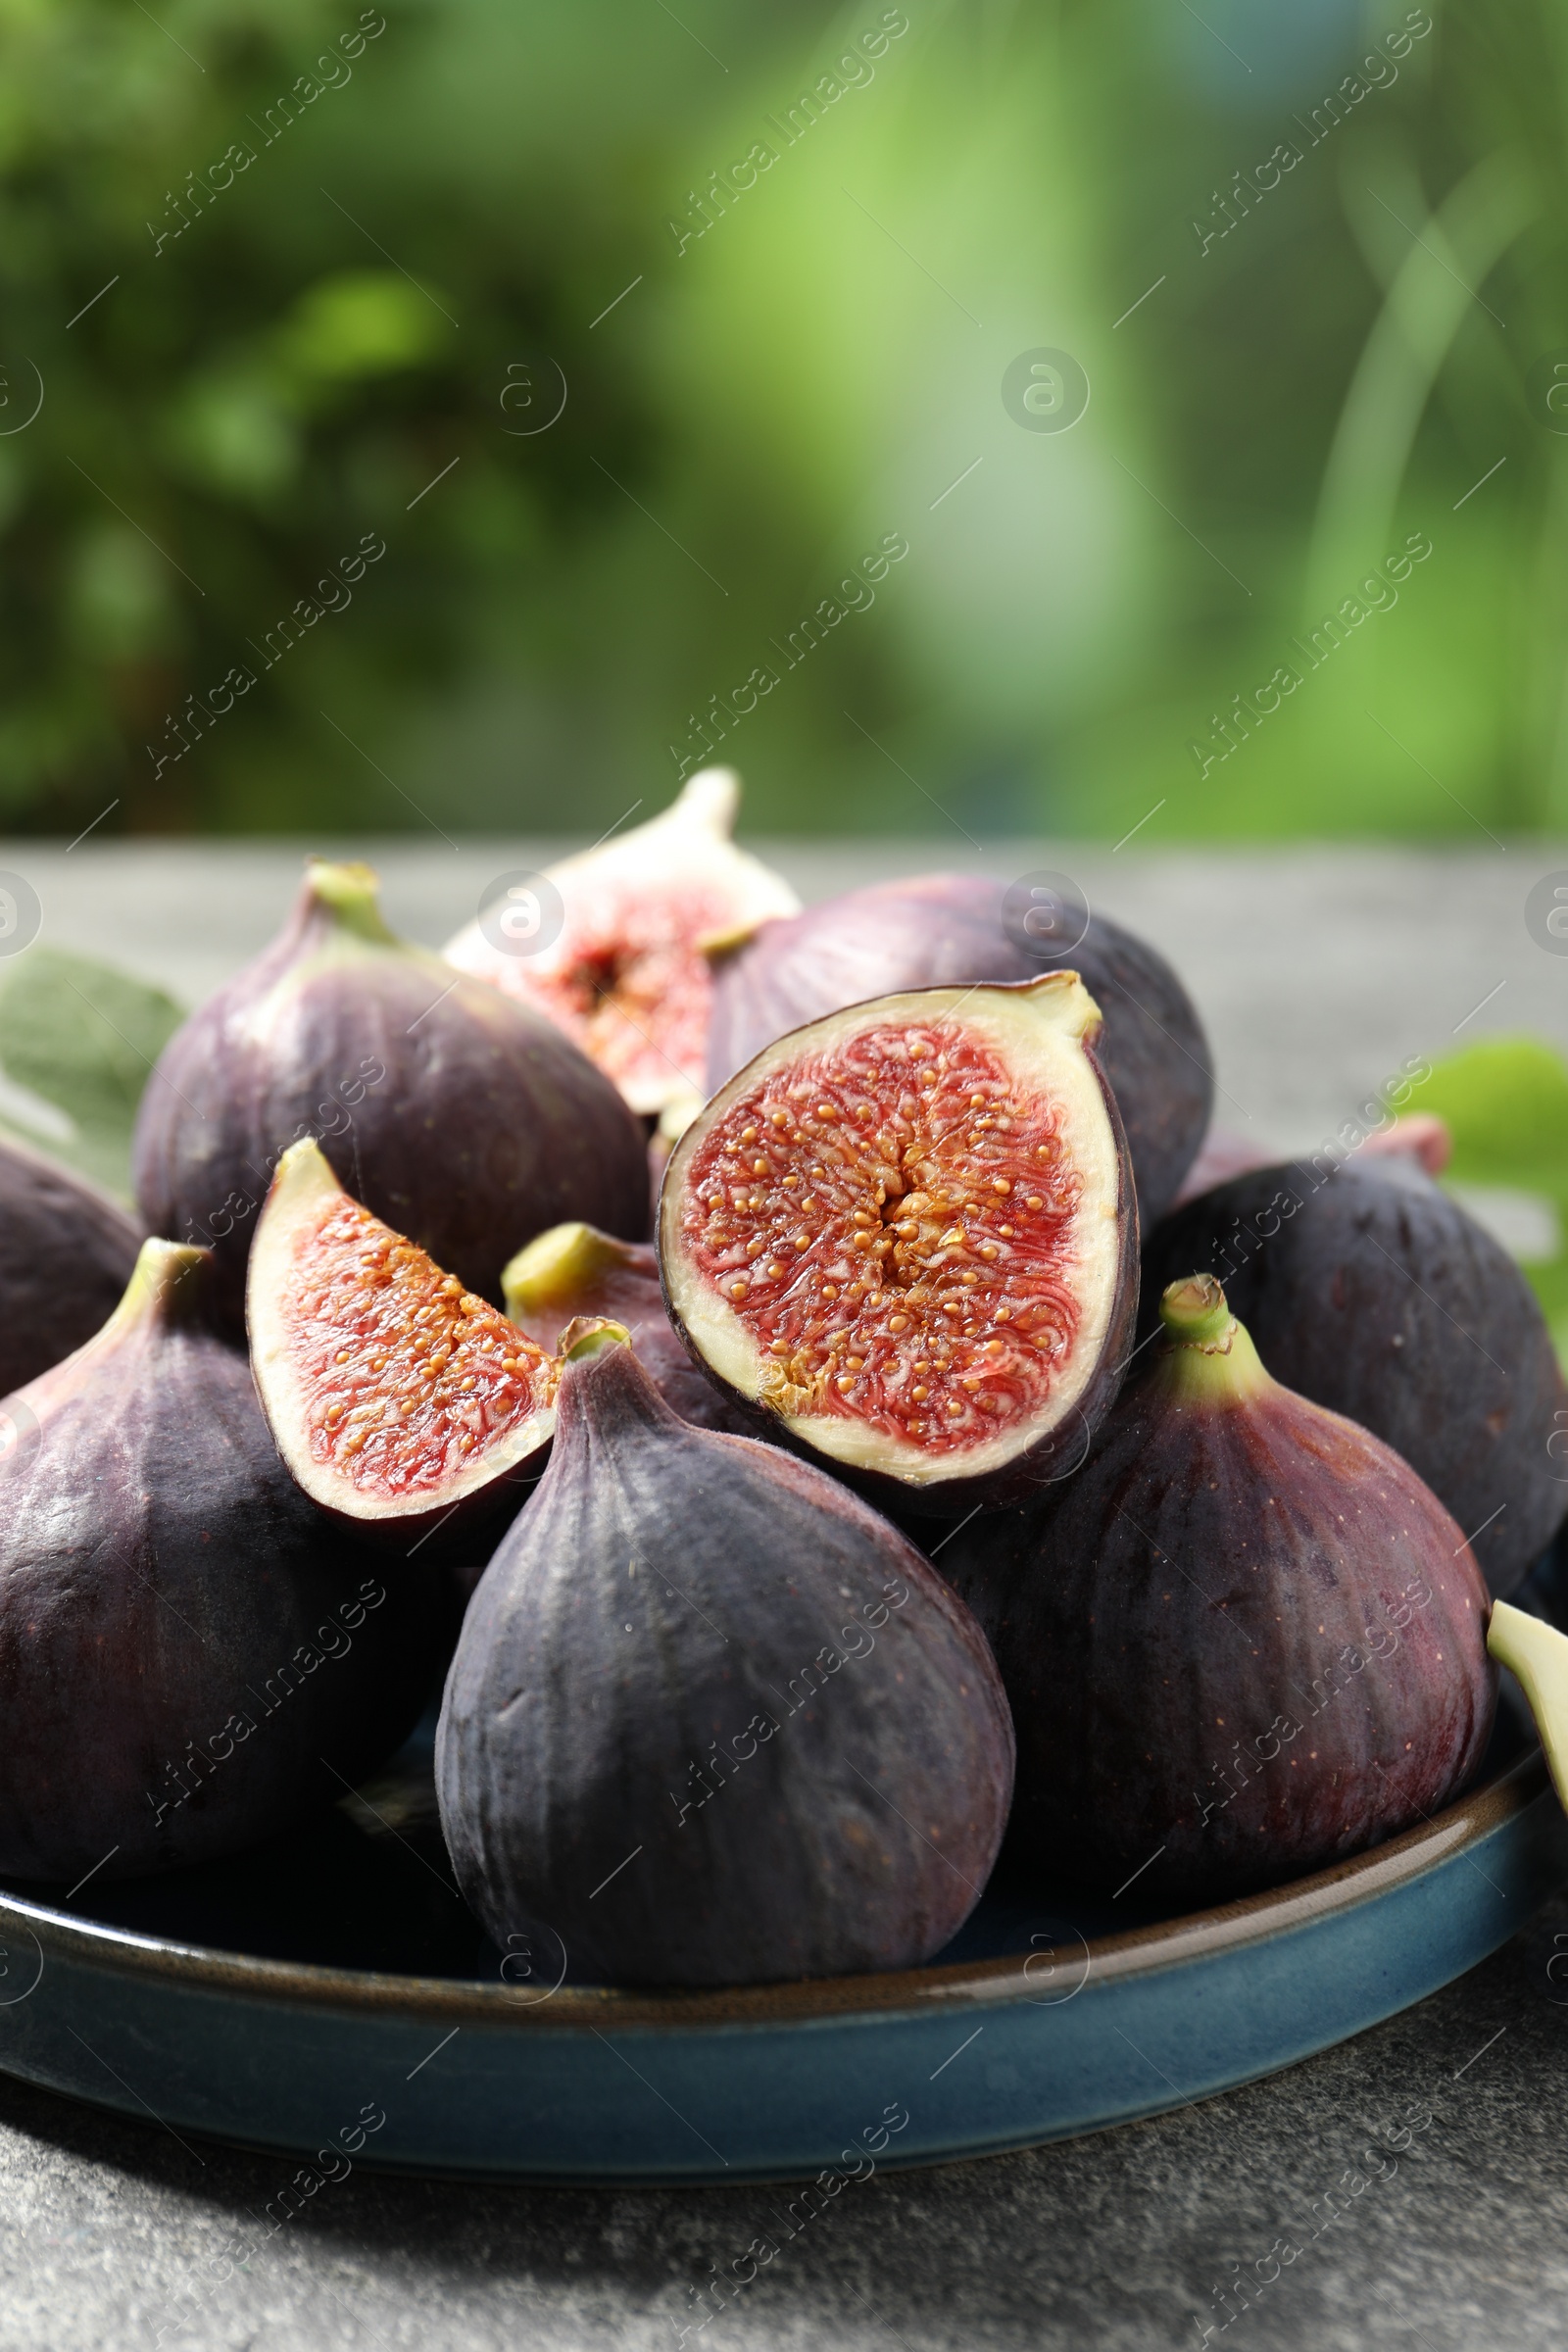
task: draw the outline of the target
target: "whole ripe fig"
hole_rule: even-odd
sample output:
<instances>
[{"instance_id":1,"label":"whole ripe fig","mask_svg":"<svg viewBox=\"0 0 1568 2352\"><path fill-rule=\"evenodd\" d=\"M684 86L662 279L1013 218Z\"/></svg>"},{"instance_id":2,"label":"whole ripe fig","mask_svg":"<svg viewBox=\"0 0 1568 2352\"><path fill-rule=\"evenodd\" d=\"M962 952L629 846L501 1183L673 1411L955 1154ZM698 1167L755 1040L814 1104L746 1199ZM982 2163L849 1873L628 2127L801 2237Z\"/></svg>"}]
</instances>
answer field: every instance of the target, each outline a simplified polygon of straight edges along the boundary
<instances>
[{"instance_id":1,"label":"whole ripe fig","mask_svg":"<svg viewBox=\"0 0 1568 2352\"><path fill-rule=\"evenodd\" d=\"M1046 1509L977 1521L942 1552L942 1567L992 1633L1019 1738L1016 1841L1036 1865L1119 1893L1136 1875L1139 1894L1186 1905L1222 1900L1325 1866L1427 1818L1459 1789L1481 1760L1492 1728L1496 1677L1485 1650L1489 1593L1460 1529L1403 1460L1375 1437L1272 1381L1211 1276L1171 1284L1160 1302L1164 1342L1123 1392L1091 1460Z\"/></svg>"},{"instance_id":2,"label":"whole ripe fig","mask_svg":"<svg viewBox=\"0 0 1568 2352\"><path fill-rule=\"evenodd\" d=\"M408 1556L449 1523L455 1536L503 1507L538 1477L554 1431L555 1363L524 1334L343 1191L318 1146L308 1138L284 1152L261 1217L249 1267L248 1317L256 1389L282 1460L313 1502L357 1533L394 1544Z\"/></svg>"},{"instance_id":3,"label":"whole ripe fig","mask_svg":"<svg viewBox=\"0 0 1568 2352\"><path fill-rule=\"evenodd\" d=\"M572 1214L635 1238L647 1232L647 1173L644 1136L614 1089L551 1022L391 934L380 916L370 868L312 861L293 915L278 939L192 1016L162 1054L142 1101L133 1150L137 1200L151 1229L214 1249L219 1311L228 1330L242 1327L245 1267L256 1216L282 1150L303 1136L316 1136L338 1174L372 1210L476 1292L498 1304L501 1265L531 1235Z\"/></svg>"},{"instance_id":4,"label":"whole ripe fig","mask_svg":"<svg viewBox=\"0 0 1568 2352\"><path fill-rule=\"evenodd\" d=\"M0 1396L28 1383L96 1334L122 1295L134 1266L141 1237L132 1220L105 1195L31 1150L0 1140Z\"/></svg>"},{"instance_id":5,"label":"whole ripe fig","mask_svg":"<svg viewBox=\"0 0 1568 2352\"><path fill-rule=\"evenodd\" d=\"M257 1403L246 1358L211 1334L204 1294L213 1272L207 1252L156 1241L145 1243L124 1298L98 1337L0 1407L7 1443L0 1483L0 1873L71 1883L93 1871L120 1878L209 1860L278 1833L307 1805L331 1800L394 1750L416 1718L429 1678L430 1599L423 1586L371 1559L319 1516L280 1464Z\"/></svg>"},{"instance_id":6,"label":"whole ripe fig","mask_svg":"<svg viewBox=\"0 0 1568 2352\"><path fill-rule=\"evenodd\" d=\"M554 1356L566 1324L578 1319L609 1319L627 1329L639 1360L666 1402L682 1419L702 1427L755 1435L754 1417L728 1403L710 1378L696 1365L668 1320L661 1286L657 1254L651 1246L622 1242L582 1223L564 1224L535 1239L503 1271L507 1317L542 1349Z\"/></svg>"},{"instance_id":7,"label":"whole ripe fig","mask_svg":"<svg viewBox=\"0 0 1568 2352\"><path fill-rule=\"evenodd\" d=\"M694 1118L674 1151L662 1196L658 1250L670 1315L696 1359L771 1433L824 1456L890 1508L947 1517L1028 1497L1080 1463L1121 1381L1136 1310L1137 1215L1120 1120L1092 1050L1100 1012L1075 973L1051 973L1019 986L913 991L831 1015L769 1045Z\"/></svg>"},{"instance_id":8,"label":"whole ripe fig","mask_svg":"<svg viewBox=\"0 0 1568 2352\"><path fill-rule=\"evenodd\" d=\"M615 1326L600 1323L568 1338L555 1451L535 1496L505 1538L471 1601L448 1681L436 1742L437 1787L447 1842L463 1891L498 1944L530 1934L579 1977L641 1984L725 1984L916 1965L943 1948L979 1897L1003 1836L1012 1779L1012 1735L995 1664L973 1622L916 1549L824 1474L766 1446L695 1428L670 1412Z\"/></svg>"},{"instance_id":9,"label":"whole ripe fig","mask_svg":"<svg viewBox=\"0 0 1568 2352\"><path fill-rule=\"evenodd\" d=\"M1327 1175L1314 1164L1292 1163L1242 1176L1196 1200L1150 1236L1146 1251L1146 1295L1194 1266L1219 1278L1273 1375L1314 1401L1356 1420L1403 1455L1452 1513L1473 1544L1492 1591L1500 1597L1514 1591L1568 1513L1565 1466L1548 1447L1568 1423L1568 1396L1541 1308L1522 1273L1495 1242L1410 1158L1351 1162Z\"/></svg>"},{"instance_id":10,"label":"whole ripe fig","mask_svg":"<svg viewBox=\"0 0 1568 2352\"><path fill-rule=\"evenodd\" d=\"M1053 945L1053 923L1037 921L1038 908L1015 912L1003 885L979 877L940 874L861 889L762 926L750 941L717 960L708 1066L708 1091L714 1091L777 1036L846 1006L897 992L945 984L1021 982L1050 969L1077 971L1103 1013L1100 1057L1126 1130L1141 1215L1146 1228L1167 1210L1207 1128L1213 1093L1209 1049L1196 1011L1174 971L1157 952L1106 917L1095 914L1056 928L1065 944Z\"/></svg>"},{"instance_id":11,"label":"whole ripe fig","mask_svg":"<svg viewBox=\"0 0 1568 2352\"><path fill-rule=\"evenodd\" d=\"M448 943L447 958L551 1018L617 1084L634 1111L657 1115L671 1100L702 1089L712 984L701 942L797 911L799 902L787 882L731 841L740 800L740 778L728 767L710 767L691 775L674 803L651 820L546 870L545 880L559 896L561 930L553 940L540 939L539 892L522 885L526 903L483 914Z\"/></svg>"}]
</instances>

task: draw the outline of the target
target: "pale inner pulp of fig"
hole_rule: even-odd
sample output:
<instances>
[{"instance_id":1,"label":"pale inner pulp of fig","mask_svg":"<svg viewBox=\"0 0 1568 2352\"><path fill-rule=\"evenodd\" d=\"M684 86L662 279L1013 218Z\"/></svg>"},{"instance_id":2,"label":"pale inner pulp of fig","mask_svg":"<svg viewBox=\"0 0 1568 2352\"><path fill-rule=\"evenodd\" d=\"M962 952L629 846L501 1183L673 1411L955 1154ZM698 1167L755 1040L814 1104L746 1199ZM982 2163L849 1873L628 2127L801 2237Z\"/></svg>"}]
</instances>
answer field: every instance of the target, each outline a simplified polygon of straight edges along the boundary
<instances>
[{"instance_id":1,"label":"pale inner pulp of fig","mask_svg":"<svg viewBox=\"0 0 1568 2352\"><path fill-rule=\"evenodd\" d=\"M297 1262L297 1287L289 1300L290 1354L303 1386L311 1455L361 1489L401 1496L438 1490L553 1400L558 1372L551 1358L490 1305L439 1269L422 1250L397 1236L347 1196L335 1202Z\"/></svg>"},{"instance_id":2,"label":"pale inner pulp of fig","mask_svg":"<svg viewBox=\"0 0 1568 2352\"><path fill-rule=\"evenodd\" d=\"M733 921L733 896L685 881L678 892L663 893L645 877L622 887L597 882L592 906L573 906L559 947L531 960L518 985L623 1089L641 1077L653 1080L661 1100L668 1092L673 1065L694 1093L702 1090L711 983L709 965L693 943Z\"/></svg>"},{"instance_id":3,"label":"pale inner pulp of fig","mask_svg":"<svg viewBox=\"0 0 1568 2352\"><path fill-rule=\"evenodd\" d=\"M1083 1180L1067 1142L1071 1121L1049 1094L1022 1086L1002 1055L957 1022L872 1027L768 1072L731 1103L692 1156L680 1208L684 1248L763 1353L759 1398L789 1420L823 1415L851 1419L931 1455L987 1446L1037 1417L1072 1357L1085 1313L1076 1281Z\"/></svg>"}]
</instances>

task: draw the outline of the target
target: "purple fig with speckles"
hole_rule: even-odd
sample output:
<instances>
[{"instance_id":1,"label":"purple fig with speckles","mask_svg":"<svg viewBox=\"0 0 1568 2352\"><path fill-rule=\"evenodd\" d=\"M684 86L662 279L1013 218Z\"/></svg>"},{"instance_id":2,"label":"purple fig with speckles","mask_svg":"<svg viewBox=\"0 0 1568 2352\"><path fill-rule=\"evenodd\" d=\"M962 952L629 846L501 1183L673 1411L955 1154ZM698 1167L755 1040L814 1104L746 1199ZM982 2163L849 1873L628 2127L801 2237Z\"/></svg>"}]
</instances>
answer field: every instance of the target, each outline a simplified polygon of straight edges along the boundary
<instances>
[{"instance_id":1,"label":"purple fig with speckles","mask_svg":"<svg viewBox=\"0 0 1568 2352\"><path fill-rule=\"evenodd\" d=\"M970 1615L907 1540L825 1474L765 1444L695 1428L672 1414L613 1323L567 1328L552 1463L477 1586L447 1683L435 1755L442 1821L460 1885L495 1941L526 1934L580 1978L631 1984L716 1985L915 1966L942 1949L978 1900L1001 1841L1012 1784L1012 1733L994 1661Z\"/></svg>"},{"instance_id":2,"label":"purple fig with speckles","mask_svg":"<svg viewBox=\"0 0 1568 2352\"><path fill-rule=\"evenodd\" d=\"M1158 1353L1124 1390L1088 1463L1044 1510L983 1518L945 1546L939 1563L993 1640L1013 1711L1020 1750L1013 1838L1034 1869L1118 1892L1136 1875L1138 1900L1212 1904L1324 1867L1426 1820L1457 1793L1480 1762L1492 1728L1496 1676L1485 1650L1490 1595L1461 1530L1398 1454L1356 1426L1273 1382L1212 1278L1200 1275L1166 1289Z\"/></svg>"}]
</instances>

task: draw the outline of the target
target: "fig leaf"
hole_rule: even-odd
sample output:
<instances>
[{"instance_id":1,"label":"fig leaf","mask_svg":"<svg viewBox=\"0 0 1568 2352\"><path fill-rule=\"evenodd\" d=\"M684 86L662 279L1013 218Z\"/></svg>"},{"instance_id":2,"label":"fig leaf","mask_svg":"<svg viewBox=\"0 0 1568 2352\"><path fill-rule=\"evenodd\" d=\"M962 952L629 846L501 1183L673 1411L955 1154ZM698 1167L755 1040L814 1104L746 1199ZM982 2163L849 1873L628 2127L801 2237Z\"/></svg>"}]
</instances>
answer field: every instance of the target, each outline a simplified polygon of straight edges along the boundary
<instances>
[{"instance_id":1,"label":"fig leaf","mask_svg":"<svg viewBox=\"0 0 1568 2352\"><path fill-rule=\"evenodd\" d=\"M164 992L118 969L63 951L37 946L0 970L0 1130L80 1171L122 1200L129 1200L129 1146L136 1109L156 1058L184 1016L182 1008Z\"/></svg>"}]
</instances>

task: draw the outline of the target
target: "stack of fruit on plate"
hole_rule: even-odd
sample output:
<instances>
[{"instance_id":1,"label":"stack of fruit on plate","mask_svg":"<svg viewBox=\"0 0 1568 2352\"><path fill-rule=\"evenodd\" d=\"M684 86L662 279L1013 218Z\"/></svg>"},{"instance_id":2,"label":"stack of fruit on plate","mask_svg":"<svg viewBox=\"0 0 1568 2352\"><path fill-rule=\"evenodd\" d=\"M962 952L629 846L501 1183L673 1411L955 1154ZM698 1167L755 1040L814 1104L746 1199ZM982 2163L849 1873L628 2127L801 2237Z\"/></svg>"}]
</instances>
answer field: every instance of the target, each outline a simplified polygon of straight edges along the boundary
<instances>
[{"instance_id":1,"label":"stack of fruit on plate","mask_svg":"<svg viewBox=\"0 0 1568 2352\"><path fill-rule=\"evenodd\" d=\"M1543 1317L1516 1266L1433 1180L1431 1121L1352 1158L1258 1168L1210 1139L1210 1059L1194 1006L1161 956L1100 915L1038 920L988 880L927 875L799 910L784 883L731 845L735 779L710 770L642 831L554 871L560 932L529 956L476 924L438 958L388 932L368 868L313 862L283 934L173 1036L145 1090L133 1155L140 1226L44 1159L0 1149L0 1872L45 1883L170 1870L246 1847L375 1770L405 1739L447 1662L435 1756L441 1819L460 1886L493 1940L549 1930L578 1980L695 1986L910 1966L940 1952L977 1902L1004 1841L1040 1887L1139 1888L1168 1908L1224 1899L1327 1865L1431 1816L1478 1768L1496 1700L1488 1620L1554 1537L1568 1499L1549 1446L1567 1398Z\"/></svg>"}]
</instances>

